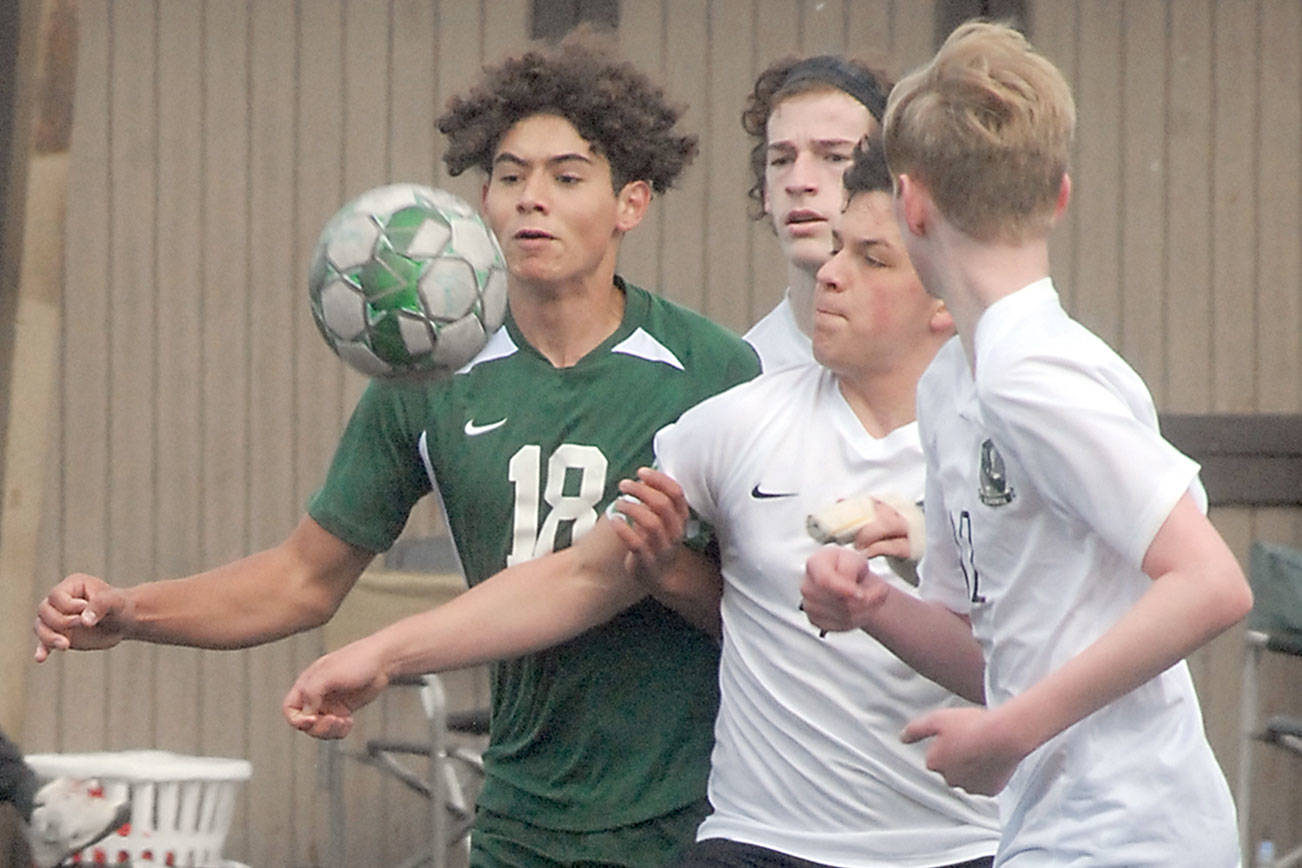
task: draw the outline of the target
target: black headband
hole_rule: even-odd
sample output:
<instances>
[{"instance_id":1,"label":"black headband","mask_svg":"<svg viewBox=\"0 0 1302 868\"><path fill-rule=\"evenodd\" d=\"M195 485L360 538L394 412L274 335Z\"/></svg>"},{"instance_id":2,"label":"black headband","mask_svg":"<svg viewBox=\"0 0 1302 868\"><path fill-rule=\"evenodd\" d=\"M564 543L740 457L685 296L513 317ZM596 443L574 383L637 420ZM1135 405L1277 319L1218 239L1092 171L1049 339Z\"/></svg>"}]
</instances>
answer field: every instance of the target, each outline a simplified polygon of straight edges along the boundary
<instances>
[{"instance_id":1,"label":"black headband","mask_svg":"<svg viewBox=\"0 0 1302 868\"><path fill-rule=\"evenodd\" d=\"M831 85L851 96L864 105L878 122L882 121L887 98L875 77L857 68L841 58L833 55L822 55L800 61L791 68L779 90L784 90L794 84L804 82L818 82Z\"/></svg>"}]
</instances>

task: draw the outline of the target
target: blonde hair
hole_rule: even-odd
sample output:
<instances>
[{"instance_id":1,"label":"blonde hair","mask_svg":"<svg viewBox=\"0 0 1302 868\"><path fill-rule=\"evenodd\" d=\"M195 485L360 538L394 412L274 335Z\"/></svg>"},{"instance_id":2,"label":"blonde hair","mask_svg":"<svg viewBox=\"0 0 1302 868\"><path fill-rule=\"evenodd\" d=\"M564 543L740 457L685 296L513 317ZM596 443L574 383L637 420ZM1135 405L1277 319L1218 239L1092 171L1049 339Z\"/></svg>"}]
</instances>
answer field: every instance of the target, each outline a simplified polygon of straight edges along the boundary
<instances>
[{"instance_id":1,"label":"blonde hair","mask_svg":"<svg viewBox=\"0 0 1302 868\"><path fill-rule=\"evenodd\" d=\"M1033 48L1021 33L1004 24L971 20L955 29L928 64L904 77L890 93L884 123L884 150L893 175L907 174L925 186L946 218L965 233L981 241L1017 242L1049 233L1074 136L1075 108L1070 88L1057 68Z\"/></svg>"}]
</instances>

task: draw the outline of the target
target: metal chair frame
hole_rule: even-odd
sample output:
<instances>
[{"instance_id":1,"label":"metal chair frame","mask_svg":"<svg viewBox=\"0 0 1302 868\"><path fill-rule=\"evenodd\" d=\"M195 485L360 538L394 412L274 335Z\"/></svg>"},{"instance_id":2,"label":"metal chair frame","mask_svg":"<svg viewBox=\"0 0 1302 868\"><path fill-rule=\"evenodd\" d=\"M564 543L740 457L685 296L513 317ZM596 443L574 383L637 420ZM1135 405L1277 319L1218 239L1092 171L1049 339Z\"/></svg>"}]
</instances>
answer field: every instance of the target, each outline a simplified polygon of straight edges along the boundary
<instances>
[{"instance_id":1,"label":"metal chair frame","mask_svg":"<svg viewBox=\"0 0 1302 868\"><path fill-rule=\"evenodd\" d=\"M344 814L339 756L348 757L392 776L411 791L428 800L427 816L430 833L427 845L399 864L398 868L415 868L422 865L445 868L452 846L469 847L469 838L474 816L473 791L483 778L483 763L478 749L451 743L449 733L477 736L487 733L487 711L447 712L445 691L437 673L393 680L390 687L414 687L420 690L420 699L428 725L428 740L416 741L382 738L368 739L363 751L345 750L335 742L325 743L326 788L329 792L330 825L329 862L336 868L344 868ZM424 770L418 768L423 757Z\"/></svg>"},{"instance_id":2,"label":"metal chair frame","mask_svg":"<svg viewBox=\"0 0 1302 868\"><path fill-rule=\"evenodd\" d=\"M1263 742L1283 749L1297 758L1302 756L1302 719L1280 715L1269 717L1263 725L1258 721L1261 716L1258 671L1265 653L1276 653L1302 660L1302 638L1293 634L1271 629L1259 629L1261 609L1255 609L1246 632L1240 711L1239 763L1236 796L1242 850L1246 864L1259 864L1264 856L1270 868L1291 868L1302 864L1302 844L1281 855L1258 853L1261 843L1252 841L1250 823L1252 804L1253 744ZM1264 580L1265 563L1271 548L1294 552L1282 546L1272 546L1258 542L1253 545L1250 574L1256 593ZM1291 629L1302 633L1302 611L1272 614L1289 622ZM1258 592L1258 604L1262 604L1262 595ZM1302 552L1295 553L1301 559Z\"/></svg>"}]
</instances>

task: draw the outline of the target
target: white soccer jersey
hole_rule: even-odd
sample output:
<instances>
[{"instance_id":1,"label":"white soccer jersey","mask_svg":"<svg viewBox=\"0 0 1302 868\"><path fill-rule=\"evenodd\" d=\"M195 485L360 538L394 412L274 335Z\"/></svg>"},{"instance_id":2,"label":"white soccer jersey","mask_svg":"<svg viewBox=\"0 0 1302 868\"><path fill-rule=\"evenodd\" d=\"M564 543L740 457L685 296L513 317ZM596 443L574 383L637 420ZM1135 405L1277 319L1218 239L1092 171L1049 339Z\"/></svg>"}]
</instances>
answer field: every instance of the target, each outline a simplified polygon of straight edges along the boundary
<instances>
[{"instance_id":1,"label":"white soccer jersey","mask_svg":"<svg viewBox=\"0 0 1302 868\"><path fill-rule=\"evenodd\" d=\"M752 326L743 338L758 352L763 372L773 372L789 367L808 364L813 362L812 339L801 330L794 317L788 291L772 310Z\"/></svg>"},{"instance_id":2,"label":"white soccer jersey","mask_svg":"<svg viewBox=\"0 0 1302 868\"><path fill-rule=\"evenodd\" d=\"M843 398L832 374L813 363L760 377L696 406L656 436L658 464L682 485L695 512L714 527L720 544L724 579L721 699L708 787L714 812L702 824L697 838L723 838L754 844L820 863L841 866L936 866L991 855L998 837L993 803L948 788L940 777L924 770L924 747L903 745L897 736L907 722L920 713L959 700L918 675L861 630L822 637L799 609L805 561L819 546L806 534L805 517L839 499L872 492L894 492L917 501L923 493L923 461L914 423L876 439L868 435ZM888 572L884 558L873 565Z\"/></svg>"},{"instance_id":3,"label":"white soccer jersey","mask_svg":"<svg viewBox=\"0 0 1302 868\"><path fill-rule=\"evenodd\" d=\"M1191 491L1206 508L1195 464L1160 438L1153 402L1140 377L1103 342L1067 316L1047 278L1002 299L985 311L975 331L975 382L957 337L945 345L919 383L918 411L927 466L927 554L921 566L923 594L971 617L974 634L986 653L986 699L995 706L1022 692L1083 649L1118 620L1152 583L1139 566L1155 534L1181 495ZM999 798L1003 833L999 865L1233 866L1238 864L1234 809L1226 783L1207 743L1192 681L1183 662L1063 732L1024 760Z\"/></svg>"}]
</instances>

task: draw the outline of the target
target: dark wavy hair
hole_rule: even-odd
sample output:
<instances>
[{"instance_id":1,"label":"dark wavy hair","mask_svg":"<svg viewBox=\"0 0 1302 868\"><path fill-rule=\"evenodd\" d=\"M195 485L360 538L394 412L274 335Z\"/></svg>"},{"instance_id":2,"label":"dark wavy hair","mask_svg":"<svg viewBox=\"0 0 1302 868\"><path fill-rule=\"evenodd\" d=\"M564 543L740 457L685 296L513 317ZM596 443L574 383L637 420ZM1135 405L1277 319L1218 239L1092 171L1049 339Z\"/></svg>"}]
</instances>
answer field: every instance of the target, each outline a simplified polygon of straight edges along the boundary
<instances>
[{"instance_id":1,"label":"dark wavy hair","mask_svg":"<svg viewBox=\"0 0 1302 868\"><path fill-rule=\"evenodd\" d=\"M644 180L659 194L670 188L698 151L697 136L675 132L674 127L685 109L669 104L662 89L630 63L616 58L607 35L581 26L552 48L532 50L485 69L482 80L466 94L452 98L436 126L448 139L443 159L453 177L474 166L490 175L497 146L508 130L520 120L538 114L554 114L564 118L609 162L616 191L632 180Z\"/></svg>"},{"instance_id":2,"label":"dark wavy hair","mask_svg":"<svg viewBox=\"0 0 1302 868\"><path fill-rule=\"evenodd\" d=\"M756 220L763 219L764 190L767 141L767 122L772 112L780 102L794 95L828 89L846 91L836 80L836 75L820 75L816 67L812 70L807 69L814 60L832 60L852 75L865 77L873 83L883 96L889 93L893 83L885 73L861 60L846 57L828 58L807 58L791 55L774 62L758 75L741 116L742 127L752 138L750 161L752 184L746 194L751 201L750 216ZM882 117L875 113L879 124Z\"/></svg>"}]
</instances>

